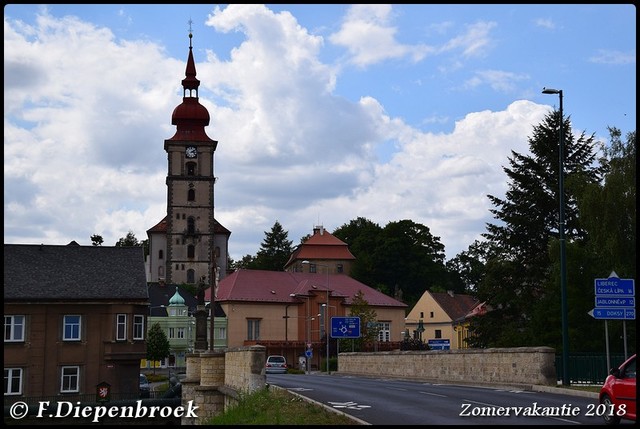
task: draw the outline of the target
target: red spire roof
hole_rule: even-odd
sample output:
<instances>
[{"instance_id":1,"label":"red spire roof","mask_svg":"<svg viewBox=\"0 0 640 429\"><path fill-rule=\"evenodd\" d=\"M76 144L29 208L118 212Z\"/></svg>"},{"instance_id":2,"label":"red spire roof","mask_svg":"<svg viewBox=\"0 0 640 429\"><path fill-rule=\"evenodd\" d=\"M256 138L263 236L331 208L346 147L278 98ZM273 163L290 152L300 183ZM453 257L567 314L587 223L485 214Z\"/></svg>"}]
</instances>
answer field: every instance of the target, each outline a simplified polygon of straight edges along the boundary
<instances>
[{"instance_id":1,"label":"red spire roof","mask_svg":"<svg viewBox=\"0 0 640 429\"><path fill-rule=\"evenodd\" d=\"M208 137L204 128L210 124L210 116L208 110L199 103L198 90L200 82L196 77L196 69L191 46L192 33L189 34L190 41L189 52L185 74L186 78L182 80L183 92L183 102L175 108L172 114L172 124L177 126L177 130L174 136L170 140L180 140L197 141L217 143Z\"/></svg>"}]
</instances>

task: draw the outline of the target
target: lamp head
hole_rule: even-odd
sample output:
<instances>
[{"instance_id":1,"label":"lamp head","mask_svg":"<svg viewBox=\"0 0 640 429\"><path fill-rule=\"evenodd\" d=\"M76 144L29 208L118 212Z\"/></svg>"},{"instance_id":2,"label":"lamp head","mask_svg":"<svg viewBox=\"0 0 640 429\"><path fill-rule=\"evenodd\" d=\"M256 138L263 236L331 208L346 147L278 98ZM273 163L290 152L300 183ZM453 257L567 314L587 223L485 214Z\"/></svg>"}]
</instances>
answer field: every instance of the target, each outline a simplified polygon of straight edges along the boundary
<instances>
[{"instance_id":1,"label":"lamp head","mask_svg":"<svg viewBox=\"0 0 640 429\"><path fill-rule=\"evenodd\" d=\"M542 93L545 94L558 94L562 91L560 90L549 88L543 87Z\"/></svg>"}]
</instances>

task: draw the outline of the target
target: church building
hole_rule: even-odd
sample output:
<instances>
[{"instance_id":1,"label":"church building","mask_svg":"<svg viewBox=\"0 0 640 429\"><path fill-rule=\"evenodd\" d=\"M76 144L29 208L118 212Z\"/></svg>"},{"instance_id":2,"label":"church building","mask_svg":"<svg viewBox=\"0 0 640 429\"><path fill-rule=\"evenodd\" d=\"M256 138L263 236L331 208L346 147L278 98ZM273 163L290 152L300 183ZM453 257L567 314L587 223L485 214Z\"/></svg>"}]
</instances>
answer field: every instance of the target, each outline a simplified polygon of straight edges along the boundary
<instances>
[{"instance_id":1,"label":"church building","mask_svg":"<svg viewBox=\"0 0 640 429\"><path fill-rule=\"evenodd\" d=\"M173 110L171 121L176 127L175 135L164 141L164 149L167 153L167 215L147 231L149 243L149 253L147 263L147 281L171 284L201 284L209 286L226 276L228 261L228 241L231 233L214 218L214 187L216 180L214 172L214 155L218 142L207 135L205 128L210 122L209 112L199 101L198 89L201 82L196 78L196 70L192 47L192 33L189 37L189 49L185 77L182 81L183 93L182 103Z\"/></svg>"}]
</instances>

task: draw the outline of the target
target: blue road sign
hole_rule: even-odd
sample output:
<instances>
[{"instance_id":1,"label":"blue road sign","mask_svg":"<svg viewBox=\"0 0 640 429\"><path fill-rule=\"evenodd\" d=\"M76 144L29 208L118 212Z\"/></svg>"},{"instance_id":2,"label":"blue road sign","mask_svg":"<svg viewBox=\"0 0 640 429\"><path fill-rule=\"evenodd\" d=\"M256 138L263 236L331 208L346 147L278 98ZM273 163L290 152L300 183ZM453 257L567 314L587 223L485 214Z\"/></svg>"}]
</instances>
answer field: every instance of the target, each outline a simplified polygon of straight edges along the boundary
<instances>
[{"instance_id":1,"label":"blue road sign","mask_svg":"<svg viewBox=\"0 0 640 429\"><path fill-rule=\"evenodd\" d=\"M331 338L358 338L361 336L360 331L360 317L331 317Z\"/></svg>"},{"instance_id":2,"label":"blue road sign","mask_svg":"<svg viewBox=\"0 0 640 429\"><path fill-rule=\"evenodd\" d=\"M622 307L635 308L635 297L628 297L606 296L595 296L595 304L597 308L602 307Z\"/></svg>"},{"instance_id":3,"label":"blue road sign","mask_svg":"<svg viewBox=\"0 0 640 429\"><path fill-rule=\"evenodd\" d=\"M588 313L596 319L626 320L635 320L635 308L595 308Z\"/></svg>"},{"instance_id":4,"label":"blue road sign","mask_svg":"<svg viewBox=\"0 0 640 429\"><path fill-rule=\"evenodd\" d=\"M595 292L596 296L602 296L606 295L611 296L635 296L634 279L622 279L615 277L610 277L606 279L595 279Z\"/></svg>"},{"instance_id":5,"label":"blue road sign","mask_svg":"<svg viewBox=\"0 0 640 429\"><path fill-rule=\"evenodd\" d=\"M305 352L305 356L308 358L312 358L313 356L312 350L311 349L307 349Z\"/></svg>"},{"instance_id":6,"label":"blue road sign","mask_svg":"<svg viewBox=\"0 0 640 429\"><path fill-rule=\"evenodd\" d=\"M449 350L450 348L450 340L448 339L429 339L428 342L429 348L433 350Z\"/></svg>"}]
</instances>

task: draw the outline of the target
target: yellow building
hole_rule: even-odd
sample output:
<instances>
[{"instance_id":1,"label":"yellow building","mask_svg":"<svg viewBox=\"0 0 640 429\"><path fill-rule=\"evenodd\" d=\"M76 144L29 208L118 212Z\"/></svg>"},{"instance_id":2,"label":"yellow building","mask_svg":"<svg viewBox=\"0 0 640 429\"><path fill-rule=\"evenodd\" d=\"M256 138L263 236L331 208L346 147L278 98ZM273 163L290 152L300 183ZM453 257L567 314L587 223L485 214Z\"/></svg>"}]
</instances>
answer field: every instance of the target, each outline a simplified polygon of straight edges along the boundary
<instances>
[{"instance_id":1,"label":"yellow building","mask_svg":"<svg viewBox=\"0 0 640 429\"><path fill-rule=\"evenodd\" d=\"M456 294L452 291L441 293L426 291L421 297L405 319L405 334L429 344L432 349L456 349L467 348L466 338L468 338L468 322L466 318L479 304L478 300L470 295L462 294Z\"/></svg>"}]
</instances>

